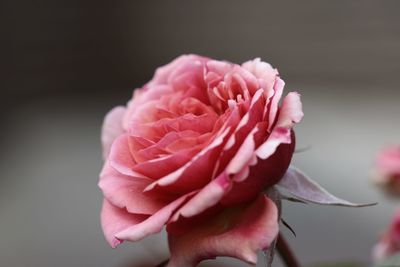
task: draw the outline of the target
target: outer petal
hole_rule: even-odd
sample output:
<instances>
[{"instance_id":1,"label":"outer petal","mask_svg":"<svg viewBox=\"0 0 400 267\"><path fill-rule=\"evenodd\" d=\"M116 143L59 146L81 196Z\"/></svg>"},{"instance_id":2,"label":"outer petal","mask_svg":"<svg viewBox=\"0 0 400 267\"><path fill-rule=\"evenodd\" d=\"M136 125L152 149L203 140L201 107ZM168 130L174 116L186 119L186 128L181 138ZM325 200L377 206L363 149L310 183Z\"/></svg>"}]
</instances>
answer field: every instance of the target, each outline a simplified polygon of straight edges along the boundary
<instances>
[{"instance_id":1,"label":"outer petal","mask_svg":"<svg viewBox=\"0 0 400 267\"><path fill-rule=\"evenodd\" d=\"M256 264L257 260L257 251L267 249L278 233L278 211L274 203L264 195L260 195L255 201L248 204L228 209L201 224L194 226L192 230L186 234L178 236L169 235L169 243L171 254L171 258L168 267L186 267L195 266L202 260L214 258L218 256L227 256L237 258L251 264Z\"/></svg>"},{"instance_id":2,"label":"outer petal","mask_svg":"<svg viewBox=\"0 0 400 267\"><path fill-rule=\"evenodd\" d=\"M109 158L111 166L121 173L126 175L135 176L140 176L137 174L131 168L136 164L132 155L130 151L129 138L129 134L125 134L118 137L113 144L111 148Z\"/></svg>"},{"instance_id":3,"label":"outer petal","mask_svg":"<svg viewBox=\"0 0 400 267\"><path fill-rule=\"evenodd\" d=\"M131 226L139 223L143 221L147 216L135 214L130 214L125 210L117 207L113 205L104 198L101 214L101 223L104 234L109 244L114 248L123 241L117 239L114 235L119 232Z\"/></svg>"},{"instance_id":4,"label":"outer petal","mask_svg":"<svg viewBox=\"0 0 400 267\"><path fill-rule=\"evenodd\" d=\"M102 128L101 139L102 144L103 148L103 159L106 159L110 151L113 141L120 135L124 132L122 123L123 117L126 111L126 107L119 106L114 108L110 111L108 113L105 117Z\"/></svg>"},{"instance_id":5,"label":"outer petal","mask_svg":"<svg viewBox=\"0 0 400 267\"><path fill-rule=\"evenodd\" d=\"M174 212L182 205L191 197L197 192L194 192L189 194L185 195L174 201L157 212L142 222L133 226L123 230L123 231L119 232L115 235L117 239L131 241L133 242L138 241L149 235L157 233L161 231L164 226L170 219Z\"/></svg>"},{"instance_id":6,"label":"outer petal","mask_svg":"<svg viewBox=\"0 0 400 267\"><path fill-rule=\"evenodd\" d=\"M272 155L280 144L289 144L291 141L291 129L295 123L299 123L303 116L302 107L300 100L300 95L291 91L285 98L283 102L277 122L273 129L271 134L267 140L256 150L256 154L260 159L265 159Z\"/></svg>"},{"instance_id":7,"label":"outer petal","mask_svg":"<svg viewBox=\"0 0 400 267\"><path fill-rule=\"evenodd\" d=\"M105 198L114 205L120 208L126 208L128 212L139 214L153 214L159 210L170 202L167 195L160 196L156 195L148 196L143 193L144 188L153 181L147 178L128 176L120 173L110 166L109 162L106 162L100 176L99 186L103 193Z\"/></svg>"}]
</instances>

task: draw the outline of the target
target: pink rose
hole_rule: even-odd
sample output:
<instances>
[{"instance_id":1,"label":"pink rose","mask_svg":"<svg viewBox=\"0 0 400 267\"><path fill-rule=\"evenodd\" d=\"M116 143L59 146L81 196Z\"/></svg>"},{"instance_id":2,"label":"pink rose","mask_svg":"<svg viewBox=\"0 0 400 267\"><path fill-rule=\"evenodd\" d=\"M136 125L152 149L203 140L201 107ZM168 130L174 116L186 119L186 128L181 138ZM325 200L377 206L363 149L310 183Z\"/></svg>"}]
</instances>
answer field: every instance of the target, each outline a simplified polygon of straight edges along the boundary
<instances>
[{"instance_id":1,"label":"pink rose","mask_svg":"<svg viewBox=\"0 0 400 267\"><path fill-rule=\"evenodd\" d=\"M168 234L171 257L168 266L194 266L202 260L222 256L235 257L252 264L256 263L258 250L267 249L278 234L278 208L262 191L278 183L289 166L295 146L295 138L292 128L303 116L299 94L293 92L288 94L279 105L283 91L284 83L277 71L268 64L257 59L238 65L223 61L218 61L195 55L186 55L178 58L157 70L152 80L136 91L126 107L116 107L106 115L102 132L102 139L105 162L100 178L99 185L104 195L104 201L101 216L102 227L107 240L113 248L125 240L137 241L147 236L161 231L165 225Z\"/></svg>"},{"instance_id":2,"label":"pink rose","mask_svg":"<svg viewBox=\"0 0 400 267\"><path fill-rule=\"evenodd\" d=\"M382 236L378 244L374 248L372 254L374 260L378 262L383 260L397 253L400 253L400 208L393 218L391 223L389 227L386 231Z\"/></svg>"},{"instance_id":3,"label":"pink rose","mask_svg":"<svg viewBox=\"0 0 400 267\"><path fill-rule=\"evenodd\" d=\"M396 195L400 195L400 146L391 146L381 150L378 154L376 158L372 177L374 182L383 187L389 194Z\"/></svg>"}]
</instances>

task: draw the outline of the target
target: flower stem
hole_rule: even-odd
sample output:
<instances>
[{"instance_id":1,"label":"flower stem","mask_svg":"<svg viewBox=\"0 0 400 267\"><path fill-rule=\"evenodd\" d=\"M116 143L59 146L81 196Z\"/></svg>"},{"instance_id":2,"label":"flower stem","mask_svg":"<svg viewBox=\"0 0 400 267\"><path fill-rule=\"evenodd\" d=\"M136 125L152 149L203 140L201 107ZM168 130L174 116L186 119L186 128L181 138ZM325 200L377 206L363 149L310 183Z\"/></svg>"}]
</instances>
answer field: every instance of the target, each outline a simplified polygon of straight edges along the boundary
<instances>
[{"instance_id":1,"label":"flower stem","mask_svg":"<svg viewBox=\"0 0 400 267\"><path fill-rule=\"evenodd\" d=\"M287 267L299 267L301 266L295 255L289 246L287 242L280 232L277 240L277 245L276 245L278 253L279 253L282 259Z\"/></svg>"}]
</instances>

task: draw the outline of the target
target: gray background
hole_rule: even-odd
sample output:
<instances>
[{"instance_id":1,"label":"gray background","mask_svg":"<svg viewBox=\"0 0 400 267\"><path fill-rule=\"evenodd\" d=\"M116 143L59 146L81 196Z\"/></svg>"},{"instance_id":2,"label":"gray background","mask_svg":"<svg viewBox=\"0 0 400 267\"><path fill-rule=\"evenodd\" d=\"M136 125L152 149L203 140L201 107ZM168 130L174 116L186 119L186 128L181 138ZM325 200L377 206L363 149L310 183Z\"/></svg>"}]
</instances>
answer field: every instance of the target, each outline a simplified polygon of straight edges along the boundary
<instances>
[{"instance_id":1,"label":"gray background","mask_svg":"<svg viewBox=\"0 0 400 267\"><path fill-rule=\"evenodd\" d=\"M350 200L362 202L380 202L377 207L353 209L285 204L284 217L298 233L295 239L285 232L302 262L308 264L330 260L353 260L368 261L371 248L396 207L396 201L388 199L369 183L369 173L375 152L384 145L400 142L399 114L400 28L399 4L395 1L250 1L121 1L104 4L73 1L2 1L0 10L1 54L0 143L0 265L14 267L37 266L105 266L109 267L152 266L167 257L167 247L163 236L154 236L134 245L127 243L115 250L107 246L98 223L102 196L96 185L102 163L99 136L103 116L112 107L126 102L134 88L139 87L150 79L155 68L184 53L196 53L239 63L258 56L277 67L286 82L286 92L297 90L302 94L305 118L297 128L298 149L311 146L309 150L295 155L294 163L334 193ZM206 262L201 266L246 266L238 261L221 259L216 262Z\"/></svg>"}]
</instances>

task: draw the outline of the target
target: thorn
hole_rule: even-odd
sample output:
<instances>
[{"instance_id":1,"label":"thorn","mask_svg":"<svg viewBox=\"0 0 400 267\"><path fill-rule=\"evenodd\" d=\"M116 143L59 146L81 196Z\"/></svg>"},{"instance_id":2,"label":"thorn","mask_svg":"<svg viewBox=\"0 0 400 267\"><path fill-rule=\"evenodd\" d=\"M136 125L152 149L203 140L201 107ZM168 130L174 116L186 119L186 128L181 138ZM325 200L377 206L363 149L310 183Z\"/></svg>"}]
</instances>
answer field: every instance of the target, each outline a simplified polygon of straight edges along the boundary
<instances>
[{"instance_id":1,"label":"thorn","mask_svg":"<svg viewBox=\"0 0 400 267\"><path fill-rule=\"evenodd\" d=\"M290 232L295 236L293 237L297 237L295 232L292 228L285 220L281 218L281 221L284 226L290 230Z\"/></svg>"}]
</instances>

